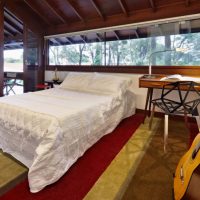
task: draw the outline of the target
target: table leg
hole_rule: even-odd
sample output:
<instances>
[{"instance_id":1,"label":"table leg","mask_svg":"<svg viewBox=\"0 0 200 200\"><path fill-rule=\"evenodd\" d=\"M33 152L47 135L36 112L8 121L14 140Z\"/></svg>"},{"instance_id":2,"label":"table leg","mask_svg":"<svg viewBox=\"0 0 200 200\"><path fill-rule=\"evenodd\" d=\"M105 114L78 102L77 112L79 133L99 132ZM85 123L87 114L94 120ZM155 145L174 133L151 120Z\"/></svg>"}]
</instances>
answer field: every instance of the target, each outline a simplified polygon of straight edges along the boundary
<instances>
[{"instance_id":1,"label":"table leg","mask_svg":"<svg viewBox=\"0 0 200 200\"><path fill-rule=\"evenodd\" d=\"M149 106L148 115L150 118L151 110L151 103L153 95L153 88L148 88L150 89L149 100Z\"/></svg>"},{"instance_id":2,"label":"table leg","mask_svg":"<svg viewBox=\"0 0 200 200\"><path fill-rule=\"evenodd\" d=\"M149 88L148 87L147 93L145 106L144 115L143 124L144 122L147 114L147 110L149 98L150 92Z\"/></svg>"},{"instance_id":3,"label":"table leg","mask_svg":"<svg viewBox=\"0 0 200 200\"><path fill-rule=\"evenodd\" d=\"M147 94L145 107L145 112L147 110L148 102L150 92L148 87Z\"/></svg>"},{"instance_id":4,"label":"table leg","mask_svg":"<svg viewBox=\"0 0 200 200\"><path fill-rule=\"evenodd\" d=\"M151 108L151 102L153 94L153 88L148 88L147 93L146 101L145 106L144 117L143 124L144 122L144 121L147 115L147 110L149 104L148 115L149 116L150 116Z\"/></svg>"}]
</instances>

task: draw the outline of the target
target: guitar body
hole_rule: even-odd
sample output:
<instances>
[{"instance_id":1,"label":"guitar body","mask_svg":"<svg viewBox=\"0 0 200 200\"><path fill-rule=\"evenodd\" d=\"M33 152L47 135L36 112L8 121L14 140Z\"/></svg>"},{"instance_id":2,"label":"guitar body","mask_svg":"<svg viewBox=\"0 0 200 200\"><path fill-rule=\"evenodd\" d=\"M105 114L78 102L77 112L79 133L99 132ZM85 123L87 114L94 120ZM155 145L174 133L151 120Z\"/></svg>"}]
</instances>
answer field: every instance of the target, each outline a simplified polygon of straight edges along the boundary
<instances>
[{"instance_id":1,"label":"guitar body","mask_svg":"<svg viewBox=\"0 0 200 200\"><path fill-rule=\"evenodd\" d=\"M194 171L191 178L187 189L182 199L180 200L200 200L200 164Z\"/></svg>"},{"instance_id":2,"label":"guitar body","mask_svg":"<svg viewBox=\"0 0 200 200\"><path fill-rule=\"evenodd\" d=\"M186 200L192 199L196 199L194 200L200 199L200 195L199 198L193 198L191 193L192 187L192 182L194 186L195 184L195 182L200 181L200 169L198 167L200 163L200 151L199 153L200 147L200 132L195 138L192 144L192 145L188 151L180 160L177 167L175 174L174 183L174 194L175 200L179 200L188 199ZM196 188L198 187L197 192L199 191L199 196L200 194L200 182L199 182ZM193 174L193 173L196 169L196 173ZM190 195L187 197L185 196ZM191 181L191 185L190 183ZM189 191L190 189L190 193Z\"/></svg>"}]
</instances>

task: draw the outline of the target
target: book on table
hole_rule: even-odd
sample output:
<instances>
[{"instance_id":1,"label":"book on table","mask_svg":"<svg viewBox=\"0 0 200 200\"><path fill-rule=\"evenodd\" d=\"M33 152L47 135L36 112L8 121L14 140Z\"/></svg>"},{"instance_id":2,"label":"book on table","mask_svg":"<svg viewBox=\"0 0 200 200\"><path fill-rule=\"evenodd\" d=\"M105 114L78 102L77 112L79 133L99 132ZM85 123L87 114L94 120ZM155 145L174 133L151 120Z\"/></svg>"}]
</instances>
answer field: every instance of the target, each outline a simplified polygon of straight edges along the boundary
<instances>
[{"instance_id":1,"label":"book on table","mask_svg":"<svg viewBox=\"0 0 200 200\"><path fill-rule=\"evenodd\" d=\"M175 80L179 81L182 80L183 76L182 76L179 74L172 74L174 75L169 75L160 79L161 81L170 80L177 81Z\"/></svg>"},{"instance_id":2,"label":"book on table","mask_svg":"<svg viewBox=\"0 0 200 200\"><path fill-rule=\"evenodd\" d=\"M200 77L193 77L187 76L183 76L179 74L174 74L172 75L171 75L164 77L159 80L164 81L193 81L199 83L200 83Z\"/></svg>"}]
</instances>

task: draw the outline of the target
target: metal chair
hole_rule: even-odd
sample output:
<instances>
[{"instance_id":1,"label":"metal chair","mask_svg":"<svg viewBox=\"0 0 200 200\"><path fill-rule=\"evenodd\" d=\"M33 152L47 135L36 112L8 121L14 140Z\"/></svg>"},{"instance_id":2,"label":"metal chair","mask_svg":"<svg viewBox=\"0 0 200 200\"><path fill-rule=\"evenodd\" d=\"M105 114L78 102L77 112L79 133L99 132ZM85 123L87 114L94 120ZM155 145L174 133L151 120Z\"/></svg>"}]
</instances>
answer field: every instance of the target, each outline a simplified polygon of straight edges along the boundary
<instances>
[{"instance_id":1,"label":"metal chair","mask_svg":"<svg viewBox=\"0 0 200 200\"><path fill-rule=\"evenodd\" d=\"M4 90L4 95L16 94L15 93L14 86L22 86L24 85L18 82L21 80L17 80L17 73L15 72L7 72L5 73L4 82L4 86L3 84Z\"/></svg>"},{"instance_id":2,"label":"metal chair","mask_svg":"<svg viewBox=\"0 0 200 200\"><path fill-rule=\"evenodd\" d=\"M196 83L192 81L177 81L179 82L175 82L164 85L162 89L161 97L157 99L152 100L151 102L153 105L153 107L150 120L149 127L151 129L154 114L156 105L160 109L165 112L164 135L164 152L166 152L167 141L168 135L168 115L184 114L184 118L187 125L187 115L190 114L190 115L195 116L199 118L198 110L197 108L200 102L200 92L195 88L200 85L200 84ZM168 98L171 92L174 91L178 92L178 96L175 101L170 98ZM189 100L189 96L190 92L196 93L198 97L192 100ZM197 123L199 120L198 118ZM182 91L184 90L185 92Z\"/></svg>"}]
</instances>

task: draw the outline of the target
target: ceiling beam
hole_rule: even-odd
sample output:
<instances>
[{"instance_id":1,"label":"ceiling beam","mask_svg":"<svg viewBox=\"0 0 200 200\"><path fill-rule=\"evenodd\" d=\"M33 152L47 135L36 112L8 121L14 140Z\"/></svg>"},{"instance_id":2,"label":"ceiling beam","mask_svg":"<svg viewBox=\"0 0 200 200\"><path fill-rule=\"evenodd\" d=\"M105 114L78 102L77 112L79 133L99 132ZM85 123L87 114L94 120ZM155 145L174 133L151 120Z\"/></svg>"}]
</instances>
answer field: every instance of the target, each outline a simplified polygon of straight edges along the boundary
<instances>
[{"instance_id":1,"label":"ceiling beam","mask_svg":"<svg viewBox=\"0 0 200 200\"><path fill-rule=\"evenodd\" d=\"M23 25L22 21L20 21L14 14L13 16L13 12L12 14L5 6L4 11L4 16L7 18L12 18L12 20L13 20L17 23L19 23L22 27Z\"/></svg>"},{"instance_id":2,"label":"ceiling beam","mask_svg":"<svg viewBox=\"0 0 200 200\"><path fill-rule=\"evenodd\" d=\"M48 41L48 45L51 46L55 45L54 44L51 40L50 38Z\"/></svg>"},{"instance_id":3,"label":"ceiling beam","mask_svg":"<svg viewBox=\"0 0 200 200\"><path fill-rule=\"evenodd\" d=\"M102 13L100 9L95 0L90 0L92 4L101 18L103 19L101 20L105 20L105 17Z\"/></svg>"},{"instance_id":4,"label":"ceiling beam","mask_svg":"<svg viewBox=\"0 0 200 200\"><path fill-rule=\"evenodd\" d=\"M154 0L149 0L151 7L154 13L156 10L156 8Z\"/></svg>"},{"instance_id":5,"label":"ceiling beam","mask_svg":"<svg viewBox=\"0 0 200 200\"><path fill-rule=\"evenodd\" d=\"M64 37L58 37L57 40L59 40L62 45L63 43L63 45L67 43L66 40L66 38ZM69 43L69 42L68 41L68 43Z\"/></svg>"},{"instance_id":6,"label":"ceiling beam","mask_svg":"<svg viewBox=\"0 0 200 200\"><path fill-rule=\"evenodd\" d=\"M85 22L84 18L82 16L76 7L71 1L72 0L66 0L72 9L82 22Z\"/></svg>"},{"instance_id":7,"label":"ceiling beam","mask_svg":"<svg viewBox=\"0 0 200 200\"><path fill-rule=\"evenodd\" d=\"M4 25L4 30L6 30L9 34L13 36L17 34L14 32L13 33L13 29L12 31L5 23Z\"/></svg>"},{"instance_id":8,"label":"ceiling beam","mask_svg":"<svg viewBox=\"0 0 200 200\"><path fill-rule=\"evenodd\" d=\"M44 1L43 1L52 12L57 16L60 20L61 21L64 23L66 23L66 21L64 17L60 15L62 14L54 8L49 2L46 1L48 0Z\"/></svg>"},{"instance_id":9,"label":"ceiling beam","mask_svg":"<svg viewBox=\"0 0 200 200\"><path fill-rule=\"evenodd\" d=\"M120 37L118 32L117 31L113 31L118 41L119 39L120 41Z\"/></svg>"},{"instance_id":10,"label":"ceiling beam","mask_svg":"<svg viewBox=\"0 0 200 200\"><path fill-rule=\"evenodd\" d=\"M5 22L11 26L13 27L13 30L14 28L17 32L22 34L23 32L23 31L20 27L16 26L16 24L9 19L5 17L4 18L4 22Z\"/></svg>"},{"instance_id":11,"label":"ceiling beam","mask_svg":"<svg viewBox=\"0 0 200 200\"><path fill-rule=\"evenodd\" d=\"M86 36L82 35L80 35L80 37L84 43L87 43L87 39Z\"/></svg>"},{"instance_id":12,"label":"ceiling beam","mask_svg":"<svg viewBox=\"0 0 200 200\"><path fill-rule=\"evenodd\" d=\"M98 33L96 33L96 35L98 39L100 42L104 41L103 37Z\"/></svg>"},{"instance_id":13,"label":"ceiling beam","mask_svg":"<svg viewBox=\"0 0 200 200\"><path fill-rule=\"evenodd\" d=\"M129 15L129 14L127 10L127 7L124 0L118 0L119 3L121 8L127 18Z\"/></svg>"},{"instance_id":14,"label":"ceiling beam","mask_svg":"<svg viewBox=\"0 0 200 200\"><path fill-rule=\"evenodd\" d=\"M52 43L52 44L61 45L65 45L66 43L65 41L65 43L61 40L59 39L61 38L52 38L50 39Z\"/></svg>"},{"instance_id":15,"label":"ceiling beam","mask_svg":"<svg viewBox=\"0 0 200 200\"><path fill-rule=\"evenodd\" d=\"M19 33L17 30L8 23L4 21L4 27L8 29L9 31L13 33L13 35L17 35L15 34ZM22 34L22 33L21 32L21 34Z\"/></svg>"},{"instance_id":16,"label":"ceiling beam","mask_svg":"<svg viewBox=\"0 0 200 200\"><path fill-rule=\"evenodd\" d=\"M4 27L3 31L4 29L4 34L6 34L10 36L12 36Z\"/></svg>"},{"instance_id":17,"label":"ceiling beam","mask_svg":"<svg viewBox=\"0 0 200 200\"><path fill-rule=\"evenodd\" d=\"M86 31L92 29L96 29L107 28L115 26L120 26L126 24L131 24L143 22L147 21L160 20L168 18L183 16L185 15L198 14L200 13L200 1L196 1L192 3L191 3L189 7L186 7L182 2L169 4L164 7L157 7L157 11L153 13L150 9L148 9L136 12L132 11L133 12L129 12L129 17L126 17L123 13L111 16L106 16L106 20L104 21L103 21L99 18L98 18L91 20L87 20L87 23L74 22L72 26L65 26L64 24L60 25L53 26L46 29L46 36L65 33L69 33L82 31ZM177 9L174 9L175 6L177 6ZM97 32L102 32L99 30L97 30Z\"/></svg>"},{"instance_id":18,"label":"ceiling beam","mask_svg":"<svg viewBox=\"0 0 200 200\"><path fill-rule=\"evenodd\" d=\"M71 44L74 44L74 42L71 38L67 37L66 36L66 40Z\"/></svg>"},{"instance_id":19,"label":"ceiling beam","mask_svg":"<svg viewBox=\"0 0 200 200\"><path fill-rule=\"evenodd\" d=\"M26 24L29 29L35 33L42 36L46 30L47 26L47 24L43 21L41 20L39 24L38 22L40 18L31 9L27 9L27 7L25 3L20 1L21 2L10 0L6 0L5 8L9 13L13 13L11 14L17 17L16 18L25 24ZM22 11L23 9L23 13Z\"/></svg>"},{"instance_id":20,"label":"ceiling beam","mask_svg":"<svg viewBox=\"0 0 200 200\"><path fill-rule=\"evenodd\" d=\"M9 44L4 44L4 48L7 49L18 49L22 48L22 43L13 43L11 44L7 43Z\"/></svg>"},{"instance_id":21,"label":"ceiling beam","mask_svg":"<svg viewBox=\"0 0 200 200\"><path fill-rule=\"evenodd\" d=\"M53 44L57 43L56 44L60 45L60 42L56 39L58 38L51 38L51 40L53 43Z\"/></svg>"},{"instance_id":22,"label":"ceiling beam","mask_svg":"<svg viewBox=\"0 0 200 200\"><path fill-rule=\"evenodd\" d=\"M60 38L55 38L57 42L58 41L60 45L65 45L67 43L64 43Z\"/></svg>"},{"instance_id":23,"label":"ceiling beam","mask_svg":"<svg viewBox=\"0 0 200 200\"><path fill-rule=\"evenodd\" d=\"M33 1L29 2L29 0L24 0L24 1L37 15L44 21L46 22L44 23L48 23L46 24L51 25L51 23L44 17L43 13L42 13L33 5Z\"/></svg>"}]
</instances>

